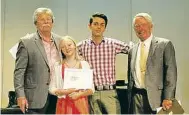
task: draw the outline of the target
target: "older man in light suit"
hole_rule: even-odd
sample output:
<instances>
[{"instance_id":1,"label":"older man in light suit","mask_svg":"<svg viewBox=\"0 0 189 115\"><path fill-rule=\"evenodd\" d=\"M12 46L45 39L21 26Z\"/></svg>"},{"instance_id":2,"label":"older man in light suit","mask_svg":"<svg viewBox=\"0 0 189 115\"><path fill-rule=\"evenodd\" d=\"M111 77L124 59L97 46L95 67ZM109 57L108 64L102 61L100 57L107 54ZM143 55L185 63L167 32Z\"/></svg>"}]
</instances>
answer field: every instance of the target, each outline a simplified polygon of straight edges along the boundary
<instances>
[{"instance_id":1,"label":"older man in light suit","mask_svg":"<svg viewBox=\"0 0 189 115\"><path fill-rule=\"evenodd\" d=\"M35 26L36 26L37 30L37 32L25 36L21 38L19 43L18 50L16 56L16 62L14 74L14 83L15 89L17 96L17 101L19 106L23 113L36 113L34 114L43 113L41 114L49 113L53 114L55 112L56 102L56 97L54 97L48 93L49 85L49 83L51 79L53 71L53 65L55 62L60 60L60 56L58 50L58 46L60 38L59 36L51 32L53 25L54 17L52 12L51 9L47 8L39 8L35 10L33 17Z\"/></svg>"},{"instance_id":2,"label":"older man in light suit","mask_svg":"<svg viewBox=\"0 0 189 115\"><path fill-rule=\"evenodd\" d=\"M128 58L128 85L129 109L130 113L139 114L151 114L156 113L156 108L161 106L165 109L169 109L172 105L172 101L175 97L176 86L177 76L177 70L174 47L170 40L153 36L152 31L153 26L152 19L150 15L146 13L139 13L134 17L133 22L133 26L137 36L140 40L138 44L130 50Z\"/></svg>"}]
</instances>

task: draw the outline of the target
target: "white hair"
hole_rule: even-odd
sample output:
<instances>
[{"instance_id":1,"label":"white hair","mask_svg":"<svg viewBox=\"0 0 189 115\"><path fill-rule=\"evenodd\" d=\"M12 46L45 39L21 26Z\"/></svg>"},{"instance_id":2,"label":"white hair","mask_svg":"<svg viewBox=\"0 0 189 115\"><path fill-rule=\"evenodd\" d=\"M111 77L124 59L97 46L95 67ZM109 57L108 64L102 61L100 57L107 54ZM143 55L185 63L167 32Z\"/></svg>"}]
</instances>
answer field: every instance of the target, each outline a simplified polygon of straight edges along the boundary
<instances>
[{"instance_id":1,"label":"white hair","mask_svg":"<svg viewBox=\"0 0 189 115\"><path fill-rule=\"evenodd\" d=\"M147 13L140 13L136 14L133 20L133 26L137 17L142 17L148 21L149 23L153 24L152 19L152 17Z\"/></svg>"},{"instance_id":2,"label":"white hair","mask_svg":"<svg viewBox=\"0 0 189 115\"><path fill-rule=\"evenodd\" d=\"M45 13L50 15L52 19L52 23L53 22L55 18L51 9L49 8L38 8L34 11L33 16L33 21L35 25L37 22L37 18L39 14Z\"/></svg>"}]
</instances>

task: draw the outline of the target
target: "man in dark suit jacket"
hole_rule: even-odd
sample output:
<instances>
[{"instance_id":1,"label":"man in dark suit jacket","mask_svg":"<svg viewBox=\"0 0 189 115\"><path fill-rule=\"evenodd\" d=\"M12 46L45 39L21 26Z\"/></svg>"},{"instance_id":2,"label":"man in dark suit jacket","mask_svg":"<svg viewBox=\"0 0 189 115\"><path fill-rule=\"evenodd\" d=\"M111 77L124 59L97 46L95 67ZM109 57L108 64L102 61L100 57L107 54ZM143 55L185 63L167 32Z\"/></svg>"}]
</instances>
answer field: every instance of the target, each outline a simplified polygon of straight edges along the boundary
<instances>
[{"instance_id":1,"label":"man in dark suit jacket","mask_svg":"<svg viewBox=\"0 0 189 115\"><path fill-rule=\"evenodd\" d=\"M172 105L172 101L175 97L176 86L177 76L177 70L174 47L170 40L153 36L152 31L153 26L152 19L150 15L146 13L138 13L134 18L133 22L133 26L137 36L140 40L138 44L130 50L128 58L128 85L129 109L130 113L139 114L151 114L156 113L156 108L162 106L165 110L170 108Z\"/></svg>"},{"instance_id":2,"label":"man in dark suit jacket","mask_svg":"<svg viewBox=\"0 0 189 115\"><path fill-rule=\"evenodd\" d=\"M58 50L58 46L60 37L51 32L53 25L54 17L52 12L51 9L47 8L39 8L35 10L33 17L35 26L36 26L37 30L38 31L32 34L29 34L21 38L19 43L18 50L16 56L16 62L14 74L14 85L17 96L17 102L19 106L23 113L43 113L43 114L47 113L51 113L51 114L55 113L56 101L56 97L49 94L48 92L50 79L51 79L53 70L53 65L55 62L60 60L60 56Z\"/></svg>"}]
</instances>

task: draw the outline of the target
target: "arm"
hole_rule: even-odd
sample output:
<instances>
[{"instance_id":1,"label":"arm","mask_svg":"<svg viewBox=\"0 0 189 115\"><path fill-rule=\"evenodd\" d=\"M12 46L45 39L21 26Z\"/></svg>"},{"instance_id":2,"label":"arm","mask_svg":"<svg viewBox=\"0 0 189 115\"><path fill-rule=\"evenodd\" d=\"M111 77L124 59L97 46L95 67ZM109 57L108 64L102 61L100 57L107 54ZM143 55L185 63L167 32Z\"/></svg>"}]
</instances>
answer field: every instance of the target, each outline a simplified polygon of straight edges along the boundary
<instances>
[{"instance_id":1,"label":"arm","mask_svg":"<svg viewBox=\"0 0 189 115\"><path fill-rule=\"evenodd\" d=\"M85 97L93 94L93 93L92 89L88 89L84 90L79 90L78 92L74 92L70 94L69 95L70 98L74 100L80 98L81 97Z\"/></svg>"},{"instance_id":2,"label":"arm","mask_svg":"<svg viewBox=\"0 0 189 115\"><path fill-rule=\"evenodd\" d=\"M164 51L164 78L165 76L164 81L164 98L166 99L170 99L175 98L176 87L177 75L177 68L175 56L175 51L172 43L170 42L168 42Z\"/></svg>"},{"instance_id":3,"label":"arm","mask_svg":"<svg viewBox=\"0 0 189 115\"><path fill-rule=\"evenodd\" d=\"M54 72L53 70L51 81L49 87L49 92L54 95L61 97L65 97L64 96L69 94L77 90L72 88L70 89L63 89L63 85L62 72L62 65L58 63L56 63L54 67Z\"/></svg>"},{"instance_id":4,"label":"arm","mask_svg":"<svg viewBox=\"0 0 189 115\"><path fill-rule=\"evenodd\" d=\"M82 41L77 44L78 53L81 57L82 55Z\"/></svg>"},{"instance_id":5,"label":"arm","mask_svg":"<svg viewBox=\"0 0 189 115\"><path fill-rule=\"evenodd\" d=\"M28 54L26 49L22 41L21 40L18 46L18 49L16 55L16 61L14 73L14 85L17 96L17 98L21 97L25 97L24 88L24 75L27 68L28 60Z\"/></svg>"},{"instance_id":6,"label":"arm","mask_svg":"<svg viewBox=\"0 0 189 115\"><path fill-rule=\"evenodd\" d=\"M56 80L57 79L56 76L55 77L54 72L52 72L53 74L50 82L49 89L49 93L53 94L51 95L57 95L55 93L57 90L56 83L57 85ZM55 71L55 70L54 69L54 71Z\"/></svg>"},{"instance_id":7,"label":"arm","mask_svg":"<svg viewBox=\"0 0 189 115\"><path fill-rule=\"evenodd\" d=\"M114 43L115 47L116 53L117 54L121 53L128 54L129 50L131 47L131 46L121 41L117 40L116 39Z\"/></svg>"},{"instance_id":8,"label":"arm","mask_svg":"<svg viewBox=\"0 0 189 115\"><path fill-rule=\"evenodd\" d=\"M25 108L29 108L28 107L27 99L25 98L24 87L24 81L25 77L24 76L27 68L28 62L28 55L26 47L24 45L23 41L20 41L18 47L18 49L16 55L16 61L14 73L14 84L15 90L17 97L17 101L18 105L22 111L23 112L25 112Z\"/></svg>"},{"instance_id":9,"label":"arm","mask_svg":"<svg viewBox=\"0 0 189 115\"><path fill-rule=\"evenodd\" d=\"M164 52L164 99L162 105L164 109L169 109L172 105L172 99L175 98L176 87L177 75L177 68L175 56L175 50L173 44L169 41L166 46Z\"/></svg>"}]
</instances>

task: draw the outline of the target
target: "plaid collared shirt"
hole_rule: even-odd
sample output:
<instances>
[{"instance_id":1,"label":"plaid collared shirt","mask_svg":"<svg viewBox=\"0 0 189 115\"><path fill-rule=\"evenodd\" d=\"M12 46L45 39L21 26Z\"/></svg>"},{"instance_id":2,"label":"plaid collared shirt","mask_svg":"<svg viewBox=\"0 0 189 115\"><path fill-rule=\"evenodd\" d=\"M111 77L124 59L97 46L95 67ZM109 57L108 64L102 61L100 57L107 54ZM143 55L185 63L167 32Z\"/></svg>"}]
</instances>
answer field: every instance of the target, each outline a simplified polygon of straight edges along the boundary
<instances>
[{"instance_id":1,"label":"plaid collared shirt","mask_svg":"<svg viewBox=\"0 0 189 115\"><path fill-rule=\"evenodd\" d=\"M129 50L129 45L121 41L115 39L104 37L101 43L97 45L93 42L91 38L81 41L78 45L79 54L89 63L94 72L93 71L94 78L94 82L95 86L106 85L113 85L116 83L115 72L115 59L117 54L122 53L127 54Z\"/></svg>"}]
</instances>

